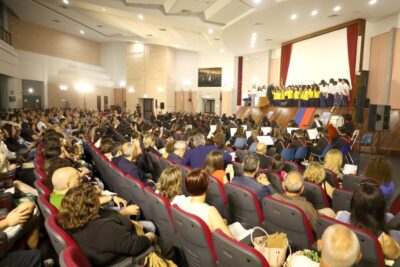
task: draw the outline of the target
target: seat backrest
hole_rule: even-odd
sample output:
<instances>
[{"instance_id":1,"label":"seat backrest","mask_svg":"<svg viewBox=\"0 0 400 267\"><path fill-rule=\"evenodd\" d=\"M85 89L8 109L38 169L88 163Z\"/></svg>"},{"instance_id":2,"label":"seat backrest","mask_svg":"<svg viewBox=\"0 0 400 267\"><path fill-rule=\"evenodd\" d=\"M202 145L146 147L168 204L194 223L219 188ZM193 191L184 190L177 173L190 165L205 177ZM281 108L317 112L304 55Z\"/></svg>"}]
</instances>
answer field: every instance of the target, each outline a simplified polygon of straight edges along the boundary
<instances>
[{"instance_id":1,"label":"seat backrest","mask_svg":"<svg viewBox=\"0 0 400 267\"><path fill-rule=\"evenodd\" d=\"M283 150L282 148L281 155L286 161L290 161L294 159L294 149L292 148L284 148Z\"/></svg>"},{"instance_id":2,"label":"seat backrest","mask_svg":"<svg viewBox=\"0 0 400 267\"><path fill-rule=\"evenodd\" d=\"M68 247L62 251L59 257L59 263L61 267L90 267L92 266L89 260L86 256L78 246L71 246L69 247Z\"/></svg>"},{"instance_id":3,"label":"seat backrest","mask_svg":"<svg viewBox=\"0 0 400 267\"><path fill-rule=\"evenodd\" d=\"M357 188L358 184L362 182L366 178L362 176L353 175L347 174L349 175L344 175L342 181L342 188L346 190L353 191Z\"/></svg>"},{"instance_id":4,"label":"seat backrest","mask_svg":"<svg viewBox=\"0 0 400 267\"><path fill-rule=\"evenodd\" d=\"M180 243L182 244L182 248L187 262L190 267L196 267L207 266L211 267L216 266L216 260L217 260L210 230L206 223L198 217L192 214L185 212L177 206L175 204L171 209L173 218L177 231Z\"/></svg>"},{"instance_id":5,"label":"seat backrest","mask_svg":"<svg viewBox=\"0 0 400 267\"><path fill-rule=\"evenodd\" d=\"M353 194L353 192L346 190L337 188L333 191L332 200L332 209L336 212L342 210L344 210L350 212L351 210L350 205Z\"/></svg>"},{"instance_id":6,"label":"seat backrest","mask_svg":"<svg viewBox=\"0 0 400 267\"><path fill-rule=\"evenodd\" d=\"M58 214L58 210L49 202L49 196L47 195L42 195L36 200L38 201L38 205L42 214L44 218L45 220L53 214Z\"/></svg>"},{"instance_id":7,"label":"seat backrest","mask_svg":"<svg viewBox=\"0 0 400 267\"><path fill-rule=\"evenodd\" d=\"M178 240L177 235L174 224L171 211L171 206L168 200L164 197L159 195L154 192L147 186L144 191L144 195L149 205L150 210L152 214L152 218L161 237L166 240L170 240L175 247L180 247Z\"/></svg>"},{"instance_id":8,"label":"seat backrest","mask_svg":"<svg viewBox=\"0 0 400 267\"><path fill-rule=\"evenodd\" d=\"M240 163L243 162L244 159L247 154L248 156L249 152L246 150L242 150L238 149L237 151L236 149L235 155L236 153L236 157L235 161Z\"/></svg>"},{"instance_id":9,"label":"seat backrest","mask_svg":"<svg viewBox=\"0 0 400 267\"><path fill-rule=\"evenodd\" d=\"M159 160L160 166L162 171L171 166L173 164L170 161L164 158L160 157Z\"/></svg>"},{"instance_id":10,"label":"seat backrest","mask_svg":"<svg viewBox=\"0 0 400 267\"><path fill-rule=\"evenodd\" d=\"M125 174L123 177L124 181L124 183L131 192L134 201L132 202L140 206L142 212L144 217L148 220L152 220L152 214L149 208L149 206L144 194L144 189L145 187L143 183L139 180L130 176Z\"/></svg>"},{"instance_id":11,"label":"seat backrest","mask_svg":"<svg viewBox=\"0 0 400 267\"><path fill-rule=\"evenodd\" d=\"M400 195L398 195L391 204L390 207L390 212L394 215L398 214L400 210Z\"/></svg>"},{"instance_id":12,"label":"seat backrest","mask_svg":"<svg viewBox=\"0 0 400 267\"><path fill-rule=\"evenodd\" d=\"M42 172L44 171L39 168L35 168L33 171L33 173L36 179L40 179L41 180L46 178L46 173Z\"/></svg>"},{"instance_id":13,"label":"seat backrest","mask_svg":"<svg viewBox=\"0 0 400 267\"><path fill-rule=\"evenodd\" d=\"M275 189L279 194L283 194L282 181L283 181L280 175L277 173L273 171L265 170L259 170L265 173L266 173L267 177L269 181Z\"/></svg>"},{"instance_id":14,"label":"seat backrest","mask_svg":"<svg viewBox=\"0 0 400 267\"><path fill-rule=\"evenodd\" d=\"M313 205L317 210L329 207L329 202L324 189L321 186L314 183L308 181L304 181L304 190L301 196L305 197L309 202L313 204Z\"/></svg>"},{"instance_id":15,"label":"seat backrest","mask_svg":"<svg viewBox=\"0 0 400 267\"><path fill-rule=\"evenodd\" d=\"M263 255L252 247L240 242L235 240L228 236L219 229L218 229L212 233L214 244L217 249L216 252L218 260L218 266L227 266L260 267L268 267L269 265L267 261Z\"/></svg>"},{"instance_id":16,"label":"seat backrest","mask_svg":"<svg viewBox=\"0 0 400 267\"><path fill-rule=\"evenodd\" d=\"M314 238L312 229L308 219L304 212L297 206L269 197L265 197L262 202L262 205L265 218L263 227L266 229L268 233L283 232L287 234L290 243L298 249L306 249L311 247L314 242Z\"/></svg>"},{"instance_id":17,"label":"seat backrest","mask_svg":"<svg viewBox=\"0 0 400 267\"><path fill-rule=\"evenodd\" d=\"M242 165L243 164L235 161L232 162L232 163L234 171L234 176L243 176L244 170Z\"/></svg>"},{"instance_id":18,"label":"seat backrest","mask_svg":"<svg viewBox=\"0 0 400 267\"><path fill-rule=\"evenodd\" d=\"M42 180L37 179L37 180L34 181L34 185L36 189L38 192L39 196L44 195L49 195L53 192L45 185L44 185Z\"/></svg>"},{"instance_id":19,"label":"seat backrest","mask_svg":"<svg viewBox=\"0 0 400 267\"><path fill-rule=\"evenodd\" d=\"M48 234L50 238L50 240L54 248L58 255L60 255L61 251L62 251L69 246L77 245L74 239L70 236L57 224L55 219L57 215L53 214L45 220L45 227Z\"/></svg>"},{"instance_id":20,"label":"seat backrest","mask_svg":"<svg viewBox=\"0 0 400 267\"><path fill-rule=\"evenodd\" d=\"M251 191L241 186L231 183L224 184L225 190L228 200L229 205L230 221L233 222L239 222L244 225L250 227L261 226L264 220L264 216L261 209L260 204L255 194Z\"/></svg>"},{"instance_id":21,"label":"seat backrest","mask_svg":"<svg viewBox=\"0 0 400 267\"><path fill-rule=\"evenodd\" d=\"M299 147L296 151L294 155L294 159L297 160L302 160L306 158L308 150L306 147Z\"/></svg>"},{"instance_id":22,"label":"seat backrest","mask_svg":"<svg viewBox=\"0 0 400 267\"><path fill-rule=\"evenodd\" d=\"M290 171L294 171L302 173L302 172L301 168L297 165L298 164L292 161L285 161L284 164L284 169L288 174Z\"/></svg>"},{"instance_id":23,"label":"seat backrest","mask_svg":"<svg viewBox=\"0 0 400 267\"><path fill-rule=\"evenodd\" d=\"M233 146L234 147L239 149L243 149L246 145L247 143L247 139L244 137L239 137L241 138L236 138L234 143Z\"/></svg>"},{"instance_id":24,"label":"seat backrest","mask_svg":"<svg viewBox=\"0 0 400 267\"><path fill-rule=\"evenodd\" d=\"M253 142L250 146L248 150L249 150L249 152L253 153L257 152L256 151L257 142Z\"/></svg>"},{"instance_id":25,"label":"seat backrest","mask_svg":"<svg viewBox=\"0 0 400 267\"><path fill-rule=\"evenodd\" d=\"M190 196L186 189L185 180L187 175L190 171L191 169L188 167L181 164L176 164L175 166L180 168L182 173L181 190L183 195L184 194L186 196Z\"/></svg>"},{"instance_id":26,"label":"seat backrest","mask_svg":"<svg viewBox=\"0 0 400 267\"><path fill-rule=\"evenodd\" d=\"M339 182L336 174L331 171L327 169L325 169L325 180L333 187L337 188L339 186Z\"/></svg>"},{"instance_id":27,"label":"seat backrest","mask_svg":"<svg viewBox=\"0 0 400 267\"><path fill-rule=\"evenodd\" d=\"M206 202L210 205L215 207L224 218L229 219L228 205L228 201L225 192L223 183L215 177L209 176L210 185L207 191L206 198Z\"/></svg>"},{"instance_id":28,"label":"seat backrest","mask_svg":"<svg viewBox=\"0 0 400 267\"><path fill-rule=\"evenodd\" d=\"M359 240L362 256L361 261L355 266L362 267L385 267L385 262L384 257L381 246L377 238L369 232L351 225L343 223L334 219L324 216L319 216L317 220L316 233L317 239L321 238L323 233L328 226L335 224L342 224L350 228L357 236Z\"/></svg>"},{"instance_id":29,"label":"seat backrest","mask_svg":"<svg viewBox=\"0 0 400 267\"><path fill-rule=\"evenodd\" d=\"M366 145L366 146L371 144L372 143L372 139L373 135L372 133L365 133L360 140L360 144L365 145Z\"/></svg>"}]
</instances>

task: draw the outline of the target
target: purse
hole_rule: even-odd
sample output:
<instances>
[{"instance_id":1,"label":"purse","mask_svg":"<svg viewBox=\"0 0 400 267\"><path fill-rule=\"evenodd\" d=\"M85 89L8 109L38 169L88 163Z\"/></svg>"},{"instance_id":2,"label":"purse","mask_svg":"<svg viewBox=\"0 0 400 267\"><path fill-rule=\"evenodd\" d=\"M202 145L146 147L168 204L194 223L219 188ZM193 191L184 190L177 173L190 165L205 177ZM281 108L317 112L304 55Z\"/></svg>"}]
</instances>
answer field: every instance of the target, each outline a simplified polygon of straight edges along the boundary
<instances>
[{"instance_id":1,"label":"purse","mask_svg":"<svg viewBox=\"0 0 400 267\"><path fill-rule=\"evenodd\" d=\"M265 258L268 262L271 267L279 267L283 266L286 258L287 249L289 246L290 256L291 254L291 249L287 237L285 233L281 233L269 234L263 229L259 227L254 227L251 236L251 241L255 249L261 253ZM265 235L258 237L253 237L255 230L261 230Z\"/></svg>"}]
</instances>

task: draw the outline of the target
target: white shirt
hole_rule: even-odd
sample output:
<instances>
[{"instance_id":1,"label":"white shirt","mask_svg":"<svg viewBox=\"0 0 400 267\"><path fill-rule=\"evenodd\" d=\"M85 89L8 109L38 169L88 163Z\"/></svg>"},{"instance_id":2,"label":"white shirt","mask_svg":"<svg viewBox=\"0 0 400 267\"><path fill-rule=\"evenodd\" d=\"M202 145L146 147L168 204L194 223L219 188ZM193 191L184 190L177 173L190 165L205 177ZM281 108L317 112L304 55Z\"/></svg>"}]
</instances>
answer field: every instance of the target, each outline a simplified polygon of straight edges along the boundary
<instances>
[{"instance_id":1,"label":"white shirt","mask_svg":"<svg viewBox=\"0 0 400 267\"><path fill-rule=\"evenodd\" d=\"M203 220L210 228L211 224L209 220L209 215L211 208L207 203L195 203L191 202L192 197L187 197L185 202L178 206L181 208L181 209L189 213L197 216Z\"/></svg>"},{"instance_id":2,"label":"white shirt","mask_svg":"<svg viewBox=\"0 0 400 267\"><path fill-rule=\"evenodd\" d=\"M47 128L45 123L44 123L41 121L40 120L37 124L37 128L40 130L45 129Z\"/></svg>"}]
</instances>

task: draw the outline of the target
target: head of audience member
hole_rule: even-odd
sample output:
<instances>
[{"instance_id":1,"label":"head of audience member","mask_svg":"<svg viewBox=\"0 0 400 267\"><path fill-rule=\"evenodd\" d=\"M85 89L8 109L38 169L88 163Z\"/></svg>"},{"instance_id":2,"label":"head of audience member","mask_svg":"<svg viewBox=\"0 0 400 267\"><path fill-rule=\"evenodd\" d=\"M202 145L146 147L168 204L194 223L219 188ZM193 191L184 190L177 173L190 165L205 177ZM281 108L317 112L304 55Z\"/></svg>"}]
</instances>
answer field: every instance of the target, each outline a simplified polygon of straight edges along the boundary
<instances>
[{"instance_id":1,"label":"head of audience member","mask_svg":"<svg viewBox=\"0 0 400 267\"><path fill-rule=\"evenodd\" d=\"M70 167L64 167L56 170L53 174L51 179L53 186L53 191L59 194L65 194L68 190L77 186L81 183L81 179L79 171L74 168Z\"/></svg>"},{"instance_id":2,"label":"head of audience member","mask_svg":"<svg viewBox=\"0 0 400 267\"><path fill-rule=\"evenodd\" d=\"M139 155L138 147L133 143L129 142L125 142L122 146L122 153L124 157L128 160L133 162L136 161L136 160Z\"/></svg>"},{"instance_id":3,"label":"head of audience member","mask_svg":"<svg viewBox=\"0 0 400 267\"><path fill-rule=\"evenodd\" d=\"M267 148L266 144L262 143L257 143L256 146L256 153L261 155L264 156L265 156L267 152Z\"/></svg>"},{"instance_id":4,"label":"head of audience member","mask_svg":"<svg viewBox=\"0 0 400 267\"><path fill-rule=\"evenodd\" d=\"M251 177L255 177L256 172L258 171L260 162L259 158L255 155L254 154L250 154L245 157L242 164L244 172L243 175L246 176Z\"/></svg>"},{"instance_id":5,"label":"head of audience member","mask_svg":"<svg viewBox=\"0 0 400 267\"><path fill-rule=\"evenodd\" d=\"M186 190L190 195L194 197L198 197L202 196L205 198L206 193L209 187L209 179L208 175L204 170L197 168L198 169L194 169L187 174L185 181Z\"/></svg>"},{"instance_id":6,"label":"head of audience member","mask_svg":"<svg viewBox=\"0 0 400 267\"><path fill-rule=\"evenodd\" d=\"M319 120L320 117L319 114L316 114L313 116L315 120Z\"/></svg>"},{"instance_id":7,"label":"head of audience member","mask_svg":"<svg viewBox=\"0 0 400 267\"><path fill-rule=\"evenodd\" d=\"M351 209L351 215L350 220L351 224L357 227L365 229L369 231L375 235L375 236L379 236L381 232L387 232L387 228L385 220L385 216L386 204L384 196L378 185L374 180L366 179L360 183L354 192L351 201L350 205Z\"/></svg>"},{"instance_id":8,"label":"head of audience member","mask_svg":"<svg viewBox=\"0 0 400 267\"><path fill-rule=\"evenodd\" d=\"M388 161L383 157L379 156L375 156L370 158L366 166L364 173L365 176L377 182L379 185L384 184L389 184L392 180L392 175L391 168Z\"/></svg>"},{"instance_id":9,"label":"head of audience member","mask_svg":"<svg viewBox=\"0 0 400 267\"><path fill-rule=\"evenodd\" d=\"M174 146L176 142L176 140L172 139L171 139L167 141L165 145L165 152L168 154L174 153Z\"/></svg>"},{"instance_id":10,"label":"head of audience member","mask_svg":"<svg viewBox=\"0 0 400 267\"><path fill-rule=\"evenodd\" d=\"M325 156L324 161L324 168L329 170L336 174L339 174L341 170L343 162L343 155L340 150L334 149L330 149Z\"/></svg>"},{"instance_id":11,"label":"head of audience member","mask_svg":"<svg viewBox=\"0 0 400 267\"><path fill-rule=\"evenodd\" d=\"M165 197L171 202L174 198L175 196L180 195L181 195L181 190L182 172L180 168L175 166L172 166L167 168L162 172L157 185L157 189L159 192L159 194Z\"/></svg>"},{"instance_id":12,"label":"head of audience member","mask_svg":"<svg viewBox=\"0 0 400 267\"><path fill-rule=\"evenodd\" d=\"M209 152L206 157L203 169L204 169L207 174L212 175L215 171L220 170L224 170L224 158L222 153L218 151L214 150L214 151Z\"/></svg>"},{"instance_id":13,"label":"head of audience member","mask_svg":"<svg viewBox=\"0 0 400 267\"><path fill-rule=\"evenodd\" d=\"M46 147L43 152L44 156L45 159L48 160L52 158L57 158L61 157L62 153L61 148L60 146L53 146L49 147Z\"/></svg>"},{"instance_id":14,"label":"head of audience member","mask_svg":"<svg viewBox=\"0 0 400 267\"><path fill-rule=\"evenodd\" d=\"M6 155L1 149L0 152L0 173L4 173L9 171L9 163L7 159L6 160Z\"/></svg>"},{"instance_id":15,"label":"head of audience member","mask_svg":"<svg viewBox=\"0 0 400 267\"><path fill-rule=\"evenodd\" d=\"M53 189L52 178L55 171L61 168L68 167L73 167L73 164L71 160L69 159L58 158L54 158L47 161L48 165L46 169L45 168L47 176L44 182L50 189Z\"/></svg>"},{"instance_id":16,"label":"head of audience member","mask_svg":"<svg viewBox=\"0 0 400 267\"><path fill-rule=\"evenodd\" d=\"M315 162L310 162L303 174L304 178L305 179L317 184L320 184L324 182L326 173L322 165L318 162L317 162L313 161Z\"/></svg>"},{"instance_id":17,"label":"head of audience member","mask_svg":"<svg viewBox=\"0 0 400 267\"><path fill-rule=\"evenodd\" d=\"M143 142L145 150L146 149L150 148L154 148L156 147L155 140L155 136L153 134L147 133L149 134L145 134L143 138Z\"/></svg>"},{"instance_id":18,"label":"head of audience member","mask_svg":"<svg viewBox=\"0 0 400 267\"><path fill-rule=\"evenodd\" d=\"M2 129L3 129L6 138L12 138L16 137L17 133L17 131L15 127L11 124L5 124Z\"/></svg>"},{"instance_id":19,"label":"head of audience member","mask_svg":"<svg viewBox=\"0 0 400 267\"><path fill-rule=\"evenodd\" d=\"M201 145L205 145L206 141L204 135L200 133L197 133L192 136L192 140L194 147L197 147Z\"/></svg>"},{"instance_id":20,"label":"head of audience member","mask_svg":"<svg viewBox=\"0 0 400 267\"><path fill-rule=\"evenodd\" d=\"M320 137L327 137L328 135L328 133L327 129L323 128L325 129L322 129L320 133Z\"/></svg>"},{"instance_id":21,"label":"head of audience member","mask_svg":"<svg viewBox=\"0 0 400 267\"><path fill-rule=\"evenodd\" d=\"M291 196L297 196L301 195L304 189L304 179L302 175L299 172L295 171L290 171L285 177L283 182L282 183L282 187L284 190L286 195Z\"/></svg>"},{"instance_id":22,"label":"head of audience member","mask_svg":"<svg viewBox=\"0 0 400 267\"><path fill-rule=\"evenodd\" d=\"M336 224L328 227L324 232L322 236L321 240L318 241L318 249L321 253L321 258L320 267L350 267L359 262L362 256L360 250L360 246L359 241L355 233L345 226L340 224Z\"/></svg>"},{"instance_id":23,"label":"head of audience member","mask_svg":"<svg viewBox=\"0 0 400 267\"><path fill-rule=\"evenodd\" d=\"M97 189L92 185L88 183L84 183L73 188L68 191L65 195L62 201L60 211L57 217L57 223L64 229L68 231L72 231L84 228L88 223L99 216L99 210L100 206L99 197L99 193Z\"/></svg>"},{"instance_id":24,"label":"head of audience member","mask_svg":"<svg viewBox=\"0 0 400 267\"><path fill-rule=\"evenodd\" d=\"M214 133L213 140L214 143L216 147L217 145L217 148L222 150L225 149L225 137L223 133L219 132L215 134Z\"/></svg>"},{"instance_id":25,"label":"head of audience member","mask_svg":"<svg viewBox=\"0 0 400 267\"><path fill-rule=\"evenodd\" d=\"M176 141L174 145L174 154L182 158L183 158L185 154L187 149L187 145L185 141L179 140L181 141Z\"/></svg>"},{"instance_id":26,"label":"head of audience member","mask_svg":"<svg viewBox=\"0 0 400 267\"><path fill-rule=\"evenodd\" d=\"M119 142L115 142L110 149L111 155L114 157L118 157L122 155L122 144Z\"/></svg>"},{"instance_id":27,"label":"head of audience member","mask_svg":"<svg viewBox=\"0 0 400 267\"><path fill-rule=\"evenodd\" d=\"M113 147L114 142L112 138L102 138L101 141L99 149L100 153L105 154L106 154L110 153L111 149L112 145Z\"/></svg>"},{"instance_id":28,"label":"head of audience member","mask_svg":"<svg viewBox=\"0 0 400 267\"><path fill-rule=\"evenodd\" d=\"M284 169L284 158L279 154L275 154L272 158L272 163L271 170L272 170L279 173Z\"/></svg>"},{"instance_id":29,"label":"head of audience member","mask_svg":"<svg viewBox=\"0 0 400 267\"><path fill-rule=\"evenodd\" d=\"M238 138L242 138L246 137L246 135L243 127L241 126L240 125L237 129L236 133L235 131L234 137Z\"/></svg>"}]
</instances>

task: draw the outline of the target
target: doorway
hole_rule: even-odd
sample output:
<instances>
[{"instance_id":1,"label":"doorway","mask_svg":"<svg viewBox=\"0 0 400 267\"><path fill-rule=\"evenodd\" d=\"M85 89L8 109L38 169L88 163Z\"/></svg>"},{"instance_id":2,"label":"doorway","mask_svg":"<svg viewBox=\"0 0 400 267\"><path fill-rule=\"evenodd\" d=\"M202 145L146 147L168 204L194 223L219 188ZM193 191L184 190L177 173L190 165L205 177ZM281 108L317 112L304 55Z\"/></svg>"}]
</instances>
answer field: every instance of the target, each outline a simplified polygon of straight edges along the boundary
<instances>
[{"instance_id":1,"label":"doorway","mask_svg":"<svg viewBox=\"0 0 400 267\"><path fill-rule=\"evenodd\" d=\"M214 113L215 111L215 100L213 99L203 99L203 112L210 113Z\"/></svg>"},{"instance_id":2,"label":"doorway","mask_svg":"<svg viewBox=\"0 0 400 267\"><path fill-rule=\"evenodd\" d=\"M100 113L101 109L101 96L97 96L97 109Z\"/></svg>"},{"instance_id":3,"label":"doorway","mask_svg":"<svg viewBox=\"0 0 400 267\"><path fill-rule=\"evenodd\" d=\"M146 120L150 120L152 115L154 111L154 99L152 98L141 98L140 101L142 105L141 105L143 108L143 118Z\"/></svg>"},{"instance_id":4,"label":"doorway","mask_svg":"<svg viewBox=\"0 0 400 267\"><path fill-rule=\"evenodd\" d=\"M24 95L23 98L23 108L41 108L42 106L42 98L41 96L29 95Z\"/></svg>"}]
</instances>

